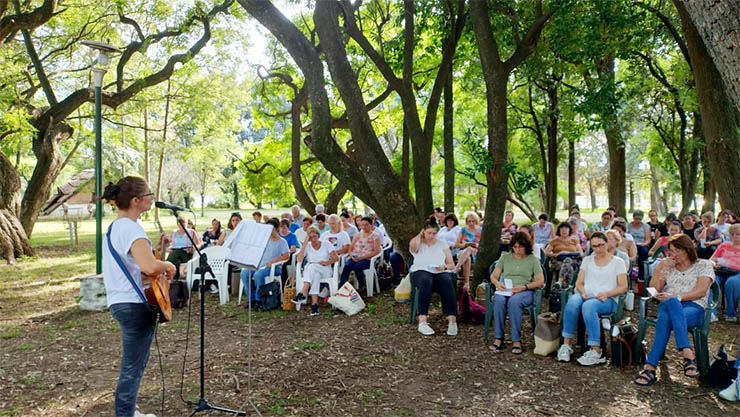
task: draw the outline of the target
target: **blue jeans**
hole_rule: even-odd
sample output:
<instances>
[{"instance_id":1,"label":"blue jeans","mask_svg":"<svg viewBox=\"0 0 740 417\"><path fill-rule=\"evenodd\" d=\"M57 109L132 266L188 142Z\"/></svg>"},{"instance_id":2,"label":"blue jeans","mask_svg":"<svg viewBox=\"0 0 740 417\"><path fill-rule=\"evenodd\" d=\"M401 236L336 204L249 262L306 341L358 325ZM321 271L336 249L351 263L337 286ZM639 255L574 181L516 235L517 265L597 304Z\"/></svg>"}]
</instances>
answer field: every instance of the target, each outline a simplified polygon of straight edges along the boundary
<instances>
[{"instance_id":1,"label":"blue jeans","mask_svg":"<svg viewBox=\"0 0 740 417\"><path fill-rule=\"evenodd\" d=\"M401 270L405 265L403 257L397 252L393 252L390 257L390 262L392 270L394 282L400 282L401 278Z\"/></svg>"},{"instance_id":2,"label":"blue jeans","mask_svg":"<svg viewBox=\"0 0 740 417\"><path fill-rule=\"evenodd\" d=\"M738 306L740 299L740 273L726 278L724 285L724 291L726 303L726 318L734 318L738 316Z\"/></svg>"},{"instance_id":3,"label":"blue jeans","mask_svg":"<svg viewBox=\"0 0 740 417\"><path fill-rule=\"evenodd\" d=\"M512 342L519 342L521 339L520 334L524 307L528 306L534 302L534 291L524 291L510 296L505 296L498 294L494 294L494 298L493 302L495 338L500 340L504 339L505 322L507 310L510 318L511 336Z\"/></svg>"},{"instance_id":4,"label":"blue jeans","mask_svg":"<svg viewBox=\"0 0 740 417\"><path fill-rule=\"evenodd\" d=\"M245 295L250 301L261 301L259 295L259 288L265 284L266 279L270 274L270 267L254 270L242 269L240 275L241 282L243 283ZM280 279L281 269L281 265L275 267L275 275L278 280ZM253 295L251 289L252 280L253 280L256 288Z\"/></svg>"},{"instance_id":5,"label":"blue jeans","mask_svg":"<svg viewBox=\"0 0 740 417\"><path fill-rule=\"evenodd\" d=\"M686 348L691 348L688 333L688 327L697 326L703 324L704 314L704 308L692 301L687 301L679 302L677 298L673 297L659 303L658 316L656 324L655 337L652 347L647 359L647 364L657 368L660 359L663 355L669 340L671 329L673 332L677 347L679 351Z\"/></svg>"},{"instance_id":6,"label":"blue jeans","mask_svg":"<svg viewBox=\"0 0 740 417\"><path fill-rule=\"evenodd\" d=\"M346 262L340 278L339 287L340 288L348 281L350 273L354 270L358 283L358 287L361 288L365 286L365 276L364 271L370 267L370 260L368 259L363 260L356 262L349 258Z\"/></svg>"},{"instance_id":7,"label":"blue jeans","mask_svg":"<svg viewBox=\"0 0 740 417\"><path fill-rule=\"evenodd\" d=\"M154 333L156 321L156 315L149 310L144 303L120 303L109 306L113 318L119 323L122 334L122 343L123 351L119 378L115 394L115 417L129 417L134 415L140 383L150 355L150 348Z\"/></svg>"},{"instance_id":8,"label":"blue jeans","mask_svg":"<svg viewBox=\"0 0 740 417\"><path fill-rule=\"evenodd\" d=\"M587 343L590 346L600 346L600 326L599 315L612 313L616 311L617 304L611 297L605 301L601 301L595 298L590 298L584 301L579 291L575 293L569 297L563 313L563 324L562 337L571 339L574 338L575 333L578 322L579 314L582 314L588 336Z\"/></svg>"},{"instance_id":9,"label":"blue jeans","mask_svg":"<svg viewBox=\"0 0 740 417\"><path fill-rule=\"evenodd\" d=\"M443 312L445 316L457 316L456 287L456 279L450 272L443 272L433 273L423 270L411 272L411 279L418 292L418 311L419 315L428 315L428 311L431 300L431 295L434 290L438 290L442 302Z\"/></svg>"}]
</instances>

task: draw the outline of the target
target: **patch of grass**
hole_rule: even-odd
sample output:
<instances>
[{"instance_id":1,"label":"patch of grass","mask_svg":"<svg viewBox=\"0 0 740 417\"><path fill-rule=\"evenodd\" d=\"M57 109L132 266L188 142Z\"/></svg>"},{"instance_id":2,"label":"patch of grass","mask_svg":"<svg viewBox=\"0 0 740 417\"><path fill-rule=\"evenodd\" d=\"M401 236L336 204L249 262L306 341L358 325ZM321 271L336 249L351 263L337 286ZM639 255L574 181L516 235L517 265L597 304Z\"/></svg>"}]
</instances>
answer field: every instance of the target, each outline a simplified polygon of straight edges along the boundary
<instances>
[{"instance_id":1,"label":"patch of grass","mask_svg":"<svg viewBox=\"0 0 740 417\"><path fill-rule=\"evenodd\" d=\"M384 391L380 389L375 390L370 392L366 392L362 394L362 399L364 406L369 407L373 407L376 400L382 399L385 395Z\"/></svg>"},{"instance_id":2,"label":"patch of grass","mask_svg":"<svg viewBox=\"0 0 740 417\"><path fill-rule=\"evenodd\" d=\"M15 347L17 351L28 351L33 349L34 347L31 343L27 342L25 342L20 344Z\"/></svg>"},{"instance_id":3,"label":"patch of grass","mask_svg":"<svg viewBox=\"0 0 740 417\"><path fill-rule=\"evenodd\" d=\"M80 320L69 320L65 322L64 322L62 326L63 329L72 329L83 326L86 324Z\"/></svg>"},{"instance_id":4,"label":"patch of grass","mask_svg":"<svg viewBox=\"0 0 740 417\"><path fill-rule=\"evenodd\" d=\"M368 362L372 360L373 358L373 356L368 354L362 354L364 355L360 355L358 358L359 361L368 361Z\"/></svg>"},{"instance_id":5,"label":"patch of grass","mask_svg":"<svg viewBox=\"0 0 740 417\"><path fill-rule=\"evenodd\" d=\"M309 350L316 351L320 350L325 346L324 342L320 341L302 341L304 342L300 342L295 345L296 348L302 350Z\"/></svg>"},{"instance_id":6,"label":"patch of grass","mask_svg":"<svg viewBox=\"0 0 740 417\"><path fill-rule=\"evenodd\" d=\"M18 330L12 330L6 332L0 333L0 339L7 340L12 339L18 337L22 335L22 332Z\"/></svg>"},{"instance_id":7,"label":"patch of grass","mask_svg":"<svg viewBox=\"0 0 740 417\"><path fill-rule=\"evenodd\" d=\"M369 314L374 315L376 311L376 307L374 303L369 303L368 302L367 307Z\"/></svg>"}]
</instances>

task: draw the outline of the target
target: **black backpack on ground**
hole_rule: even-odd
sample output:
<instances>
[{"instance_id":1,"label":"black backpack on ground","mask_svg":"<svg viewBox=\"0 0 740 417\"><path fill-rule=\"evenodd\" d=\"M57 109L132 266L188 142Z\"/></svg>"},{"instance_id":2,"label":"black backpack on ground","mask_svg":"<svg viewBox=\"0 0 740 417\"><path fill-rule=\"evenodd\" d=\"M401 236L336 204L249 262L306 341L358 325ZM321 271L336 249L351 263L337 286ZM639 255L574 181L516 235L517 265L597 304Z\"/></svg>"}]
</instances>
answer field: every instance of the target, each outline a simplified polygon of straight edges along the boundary
<instances>
[{"instance_id":1,"label":"black backpack on ground","mask_svg":"<svg viewBox=\"0 0 740 417\"><path fill-rule=\"evenodd\" d=\"M260 297L261 305L262 310L270 310L275 309L282 306L282 300L280 292L280 286L277 280L263 285L259 287L258 293Z\"/></svg>"},{"instance_id":2,"label":"black backpack on ground","mask_svg":"<svg viewBox=\"0 0 740 417\"><path fill-rule=\"evenodd\" d=\"M646 349L643 348L641 357L635 357L637 342L637 330L628 320L624 320L612 325L611 330L611 344L610 348L611 362L612 367L628 368L636 366L645 362L645 353Z\"/></svg>"},{"instance_id":3,"label":"black backpack on ground","mask_svg":"<svg viewBox=\"0 0 740 417\"><path fill-rule=\"evenodd\" d=\"M723 389L730 385L732 382L738 375L738 371L734 366L734 359L730 357L725 351L725 346L723 343L718 350L713 356L714 361L712 363L710 367L707 379L707 384L712 388Z\"/></svg>"},{"instance_id":4,"label":"black backpack on ground","mask_svg":"<svg viewBox=\"0 0 740 417\"><path fill-rule=\"evenodd\" d=\"M185 282L181 280L174 280L170 282L169 294L170 302L173 309L177 309L182 308L186 306L188 301L188 293L187 286Z\"/></svg>"}]
</instances>

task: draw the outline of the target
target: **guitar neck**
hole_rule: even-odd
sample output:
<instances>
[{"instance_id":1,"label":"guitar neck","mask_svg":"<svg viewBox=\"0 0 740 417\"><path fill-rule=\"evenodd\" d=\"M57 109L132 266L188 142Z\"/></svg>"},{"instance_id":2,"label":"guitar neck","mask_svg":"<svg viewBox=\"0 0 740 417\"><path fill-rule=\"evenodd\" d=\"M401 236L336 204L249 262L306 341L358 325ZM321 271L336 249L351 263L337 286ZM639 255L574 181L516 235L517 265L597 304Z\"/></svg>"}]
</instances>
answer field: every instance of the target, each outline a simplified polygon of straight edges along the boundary
<instances>
[{"instance_id":1,"label":"guitar neck","mask_svg":"<svg viewBox=\"0 0 740 417\"><path fill-rule=\"evenodd\" d=\"M167 241L165 237L161 237L161 245L159 253L159 259L161 260L165 260L166 256L167 246ZM165 235L166 237L166 235L162 226L159 220L158 219L154 221L159 230L160 234L160 236Z\"/></svg>"}]
</instances>

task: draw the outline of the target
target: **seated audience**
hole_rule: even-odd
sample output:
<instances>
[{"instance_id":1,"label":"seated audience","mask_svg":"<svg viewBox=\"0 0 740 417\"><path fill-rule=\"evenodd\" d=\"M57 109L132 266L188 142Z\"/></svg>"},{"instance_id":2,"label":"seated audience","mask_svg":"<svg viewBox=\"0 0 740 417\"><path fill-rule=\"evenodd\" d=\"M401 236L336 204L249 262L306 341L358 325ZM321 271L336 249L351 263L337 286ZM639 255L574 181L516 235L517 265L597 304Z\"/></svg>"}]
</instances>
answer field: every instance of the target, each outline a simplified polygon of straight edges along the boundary
<instances>
[{"instance_id":1,"label":"seated audience","mask_svg":"<svg viewBox=\"0 0 740 417\"><path fill-rule=\"evenodd\" d=\"M291 212L293 220L293 221L299 228L302 226L303 220L305 217L300 211L300 207L297 205L293 205L291 208Z\"/></svg>"},{"instance_id":2,"label":"seated audience","mask_svg":"<svg viewBox=\"0 0 740 417\"><path fill-rule=\"evenodd\" d=\"M231 214L228 224L227 222L227 227L221 235L218 240L217 245L223 245L225 240L230 234L234 230L235 230L239 223L241 222L242 218L239 212L235 212Z\"/></svg>"},{"instance_id":3,"label":"seated audience","mask_svg":"<svg viewBox=\"0 0 740 417\"><path fill-rule=\"evenodd\" d=\"M301 246L295 234L290 231L291 222L286 219L282 219L279 224L280 224L279 228L278 235L285 240L288 245L290 253L292 254Z\"/></svg>"},{"instance_id":4,"label":"seated audience","mask_svg":"<svg viewBox=\"0 0 740 417\"><path fill-rule=\"evenodd\" d=\"M440 207L436 207L434 210L434 216L437 222L439 227L443 226L444 224L445 213Z\"/></svg>"},{"instance_id":5,"label":"seated audience","mask_svg":"<svg viewBox=\"0 0 740 417\"><path fill-rule=\"evenodd\" d=\"M617 300L618 296L627 292L628 285L625 265L623 261L608 252L606 236L600 232L594 232L591 237L590 243L594 253L583 260L576 283L574 293L569 297L563 313L563 326L562 335L564 339L556 357L558 361L569 362L574 351L571 345L578 324L579 314L583 316L587 334L587 342L590 348L585 354L578 359L578 363L584 366L589 366L605 363L606 359L602 354L600 341L601 331L601 324L598 315L616 312L617 306Z\"/></svg>"},{"instance_id":6,"label":"seated audience","mask_svg":"<svg viewBox=\"0 0 740 417\"><path fill-rule=\"evenodd\" d=\"M206 230L204 234L202 240L205 248L212 244L216 245L222 233L221 222L214 218L211 223L212 227Z\"/></svg>"},{"instance_id":7,"label":"seated audience","mask_svg":"<svg viewBox=\"0 0 740 417\"><path fill-rule=\"evenodd\" d=\"M667 235L662 235L656 239L654 244L648 253L649 256L652 256L661 249L667 250L668 240L670 237L681 233L682 230L680 222L674 220L667 228Z\"/></svg>"},{"instance_id":8,"label":"seated audience","mask_svg":"<svg viewBox=\"0 0 740 417\"><path fill-rule=\"evenodd\" d=\"M723 210L718 214L716 223L713 226L719 230L722 235L723 242L729 242L730 240L729 232L729 228L731 224L731 210Z\"/></svg>"},{"instance_id":9,"label":"seated audience","mask_svg":"<svg viewBox=\"0 0 740 417\"><path fill-rule=\"evenodd\" d=\"M269 219L266 224L273 226L273 230L266 246L261 260L256 271L252 270L242 269L240 276L241 280L244 285L244 290L248 301L260 305L261 301L259 294L259 288L265 284L266 278L270 275L270 271L272 264L289 259L290 255L289 247L287 242L279 236L278 231L279 225L277 219ZM274 271L276 276L280 279L282 265L277 265ZM252 292L252 281L254 281L255 287L254 292Z\"/></svg>"},{"instance_id":10,"label":"seated audience","mask_svg":"<svg viewBox=\"0 0 740 417\"><path fill-rule=\"evenodd\" d=\"M611 229L605 232L607 239L607 247L610 254L619 258L623 261L625 265L628 273L629 272L630 260L628 254L618 248L619 244L622 240L622 238L618 231Z\"/></svg>"},{"instance_id":11,"label":"seated audience","mask_svg":"<svg viewBox=\"0 0 740 417\"><path fill-rule=\"evenodd\" d=\"M311 317L319 314L318 301L321 281L322 277L327 277L332 275L332 270L331 265L339 260L331 243L321 240L319 231L314 227L310 227L307 232L307 240L299 251L297 260L300 265L306 259L306 264L303 270L303 286L295 297L292 302L296 304L305 304L308 295L311 295L312 303L310 313Z\"/></svg>"},{"instance_id":12,"label":"seated audience","mask_svg":"<svg viewBox=\"0 0 740 417\"><path fill-rule=\"evenodd\" d=\"M349 251L351 241L348 234L341 229L341 222L339 216L335 214L331 214L328 219L329 230L321 235L321 240L328 242L332 245L337 255L342 255L350 252Z\"/></svg>"},{"instance_id":13,"label":"seated audience","mask_svg":"<svg viewBox=\"0 0 740 417\"><path fill-rule=\"evenodd\" d=\"M677 221L677 218L675 214L671 212L669 212L666 216L665 220L658 228L659 233L660 231L660 236L666 236L670 233L668 233L668 228L672 223ZM679 225L681 224L679 221Z\"/></svg>"},{"instance_id":14,"label":"seated audience","mask_svg":"<svg viewBox=\"0 0 740 417\"><path fill-rule=\"evenodd\" d=\"M516 232L518 228L517 224L513 222L514 215L513 211L506 209L500 237L499 254L502 252L508 252L510 248L509 245L511 239Z\"/></svg>"},{"instance_id":15,"label":"seated audience","mask_svg":"<svg viewBox=\"0 0 740 417\"><path fill-rule=\"evenodd\" d=\"M548 222L549 218L547 214L543 213L538 216L538 222L533 224L534 238L535 243L540 245L544 248L555 236L555 229L552 223Z\"/></svg>"},{"instance_id":16,"label":"seated audience","mask_svg":"<svg viewBox=\"0 0 740 417\"><path fill-rule=\"evenodd\" d=\"M649 220L646 224L650 227L651 231L651 241L656 241L654 240L658 239L661 235L660 229L665 225L659 221L656 210L651 209L648 213Z\"/></svg>"},{"instance_id":17,"label":"seated audience","mask_svg":"<svg viewBox=\"0 0 740 417\"><path fill-rule=\"evenodd\" d=\"M352 216L348 212L344 211L340 215L340 219L342 223L342 228L348 235L351 240L358 231L357 227L350 223Z\"/></svg>"},{"instance_id":18,"label":"seated audience","mask_svg":"<svg viewBox=\"0 0 740 417\"><path fill-rule=\"evenodd\" d=\"M489 349L498 352L503 350L505 322L507 311L510 319L512 347L512 353L519 356L522 352L520 332L522 323L523 309L534 302L534 290L544 286L544 275L539 261L532 254L532 242L530 236L525 232L520 231L513 236L511 242L512 253L502 253L491 275L490 280L496 291L493 302L495 328L495 339ZM504 295L503 292L508 291L503 279L508 279L512 281L511 295Z\"/></svg>"},{"instance_id":19,"label":"seated audience","mask_svg":"<svg viewBox=\"0 0 740 417\"><path fill-rule=\"evenodd\" d=\"M261 212L259 211L254 211L252 214L253 220L258 223L262 223L263 219L263 216Z\"/></svg>"},{"instance_id":20,"label":"seated audience","mask_svg":"<svg viewBox=\"0 0 740 417\"><path fill-rule=\"evenodd\" d=\"M429 307L433 290L436 289L441 293L443 311L448 321L447 335L456 336L458 332L456 320L457 311L455 279L450 271L454 266L449 248L447 243L437 238L438 226L435 217L430 217L425 224L421 232L411 239L409 249L414 258L410 271L413 283L418 293L418 332L426 336L433 335L435 332L427 322Z\"/></svg>"},{"instance_id":21,"label":"seated audience","mask_svg":"<svg viewBox=\"0 0 740 417\"><path fill-rule=\"evenodd\" d=\"M469 289L470 278L472 265L475 261L481 236L482 229L480 226L480 219L478 215L472 212L465 215L465 226L461 228L455 244L455 248L459 249L457 263L455 267L455 271L462 271L463 287Z\"/></svg>"},{"instance_id":22,"label":"seated audience","mask_svg":"<svg viewBox=\"0 0 740 417\"><path fill-rule=\"evenodd\" d=\"M693 214L690 212L685 214L684 214L682 222L682 233L686 235L692 240L696 237L696 232L701 226L695 219Z\"/></svg>"},{"instance_id":23,"label":"seated audience","mask_svg":"<svg viewBox=\"0 0 740 417\"><path fill-rule=\"evenodd\" d=\"M580 211L576 207L576 209L571 210L570 215L571 218L575 218L577 227L576 229L577 233L585 235L585 234L588 230L588 226L586 222L582 220Z\"/></svg>"},{"instance_id":24,"label":"seated audience","mask_svg":"<svg viewBox=\"0 0 740 417\"><path fill-rule=\"evenodd\" d=\"M529 239L533 242L532 249L532 255L540 261L541 261L541 255L544 250L543 246L539 244L534 242L533 237L533 227L530 225L523 225L519 227L519 232L525 233Z\"/></svg>"},{"instance_id":25,"label":"seated audience","mask_svg":"<svg viewBox=\"0 0 740 417\"><path fill-rule=\"evenodd\" d=\"M300 244L306 240L307 236L307 230L311 227L313 223L313 219L311 217L305 216L302 222L302 228L295 231L294 233Z\"/></svg>"},{"instance_id":26,"label":"seated audience","mask_svg":"<svg viewBox=\"0 0 740 417\"><path fill-rule=\"evenodd\" d=\"M545 255L549 257L550 269L553 273L553 277L557 277L561 287L568 285L563 278L558 276L564 259L558 257L562 255L577 255L582 256L583 253L580 244L571 238L572 228L571 224L567 222L561 222L557 228L557 234L555 238L551 240L545 248Z\"/></svg>"},{"instance_id":27,"label":"seated audience","mask_svg":"<svg viewBox=\"0 0 740 417\"><path fill-rule=\"evenodd\" d=\"M697 254L701 259L709 259L716 249L719 244L722 243L722 234L717 228L713 227L714 214L711 212L704 212L701 217L701 222L698 229L695 231L694 240L696 244Z\"/></svg>"},{"instance_id":28,"label":"seated audience","mask_svg":"<svg viewBox=\"0 0 740 417\"><path fill-rule=\"evenodd\" d=\"M324 205L320 204L319 204L315 206L315 211L316 215L324 214L325 216L325 209Z\"/></svg>"},{"instance_id":29,"label":"seated audience","mask_svg":"<svg viewBox=\"0 0 740 417\"><path fill-rule=\"evenodd\" d=\"M610 211L605 211L601 216L601 221L598 223L594 223L591 227L589 233L589 238L591 233L596 232L600 232L604 233L611 228L612 222L612 215Z\"/></svg>"},{"instance_id":30,"label":"seated audience","mask_svg":"<svg viewBox=\"0 0 740 417\"><path fill-rule=\"evenodd\" d=\"M619 220L615 220L612 226L612 229L617 230L622 238L622 240L619 245L619 249L623 251L628 254L630 261L633 265L636 265L637 257L637 248L635 243L631 235L627 233L627 226L625 221Z\"/></svg>"},{"instance_id":31,"label":"seated audience","mask_svg":"<svg viewBox=\"0 0 740 417\"><path fill-rule=\"evenodd\" d=\"M637 251L637 257L638 277L639 281L643 279L643 269L642 265L648 256L649 249L651 246L651 237L650 226L642 221L644 214L641 210L635 210L633 213L633 221L627 225L627 231L633 236Z\"/></svg>"},{"instance_id":32,"label":"seated audience","mask_svg":"<svg viewBox=\"0 0 740 417\"><path fill-rule=\"evenodd\" d=\"M573 217L568 218L568 222L571 226L572 231L571 238L576 241L580 245L583 252L587 252L588 248L588 240L584 233L579 230L579 226L580 222L577 218Z\"/></svg>"},{"instance_id":33,"label":"seated audience","mask_svg":"<svg viewBox=\"0 0 740 417\"><path fill-rule=\"evenodd\" d=\"M708 303L708 292L714 278L712 264L707 260L698 259L694 244L688 236L681 234L669 238L670 257L662 262L656 269L651 284L658 292L655 298L659 301L657 322L655 327L655 338L643 371L634 381L639 385L645 386L651 385L657 380L656 373L657 366L665 351L672 331L673 331L677 347L684 359L683 369L685 376L694 378L699 375L695 355L689 342L688 327L702 325L704 318L704 311Z\"/></svg>"},{"instance_id":34,"label":"seated audience","mask_svg":"<svg viewBox=\"0 0 740 417\"><path fill-rule=\"evenodd\" d=\"M287 220L289 223L289 229L291 233L293 233L297 230L301 228L301 225L298 224L293 222L292 214L288 213L282 213L281 216L281 220Z\"/></svg>"},{"instance_id":35,"label":"seated audience","mask_svg":"<svg viewBox=\"0 0 740 417\"><path fill-rule=\"evenodd\" d=\"M728 230L731 240L720 245L710 259L718 269L715 278L722 289L725 297L726 310L725 315L725 320L733 322L738 322L738 305L740 301L740 224L732 224Z\"/></svg>"},{"instance_id":36,"label":"seated audience","mask_svg":"<svg viewBox=\"0 0 740 417\"><path fill-rule=\"evenodd\" d=\"M461 228L459 225L457 217L454 213L447 213L444 218L443 225L440 229L436 237L447 243L449 247L454 258L457 253L457 248L455 248L455 244L460 233Z\"/></svg>"},{"instance_id":37,"label":"seated audience","mask_svg":"<svg viewBox=\"0 0 740 417\"><path fill-rule=\"evenodd\" d=\"M180 268L181 264L187 263L192 257L194 250L193 244L188 237L189 234L198 245L200 239L196 232L188 228L187 230L181 225L186 224L186 219L180 216L180 220L177 224L177 229L172 232L163 239L169 244L170 252L166 259L176 267L176 272L173 279L177 281L180 277Z\"/></svg>"},{"instance_id":38,"label":"seated audience","mask_svg":"<svg viewBox=\"0 0 740 417\"><path fill-rule=\"evenodd\" d=\"M354 271L356 277L358 282L358 291L361 292L365 290L365 271L370 267L370 259L381 251L381 237L374 229L372 217L363 217L361 221L361 231L356 234L350 245L350 257L346 262L340 280L339 287L348 281L350 273Z\"/></svg>"},{"instance_id":39,"label":"seated audience","mask_svg":"<svg viewBox=\"0 0 740 417\"><path fill-rule=\"evenodd\" d=\"M322 214L317 214L315 217L316 227L322 235L328 231L329 230L329 226L326 222L326 215Z\"/></svg>"}]
</instances>

